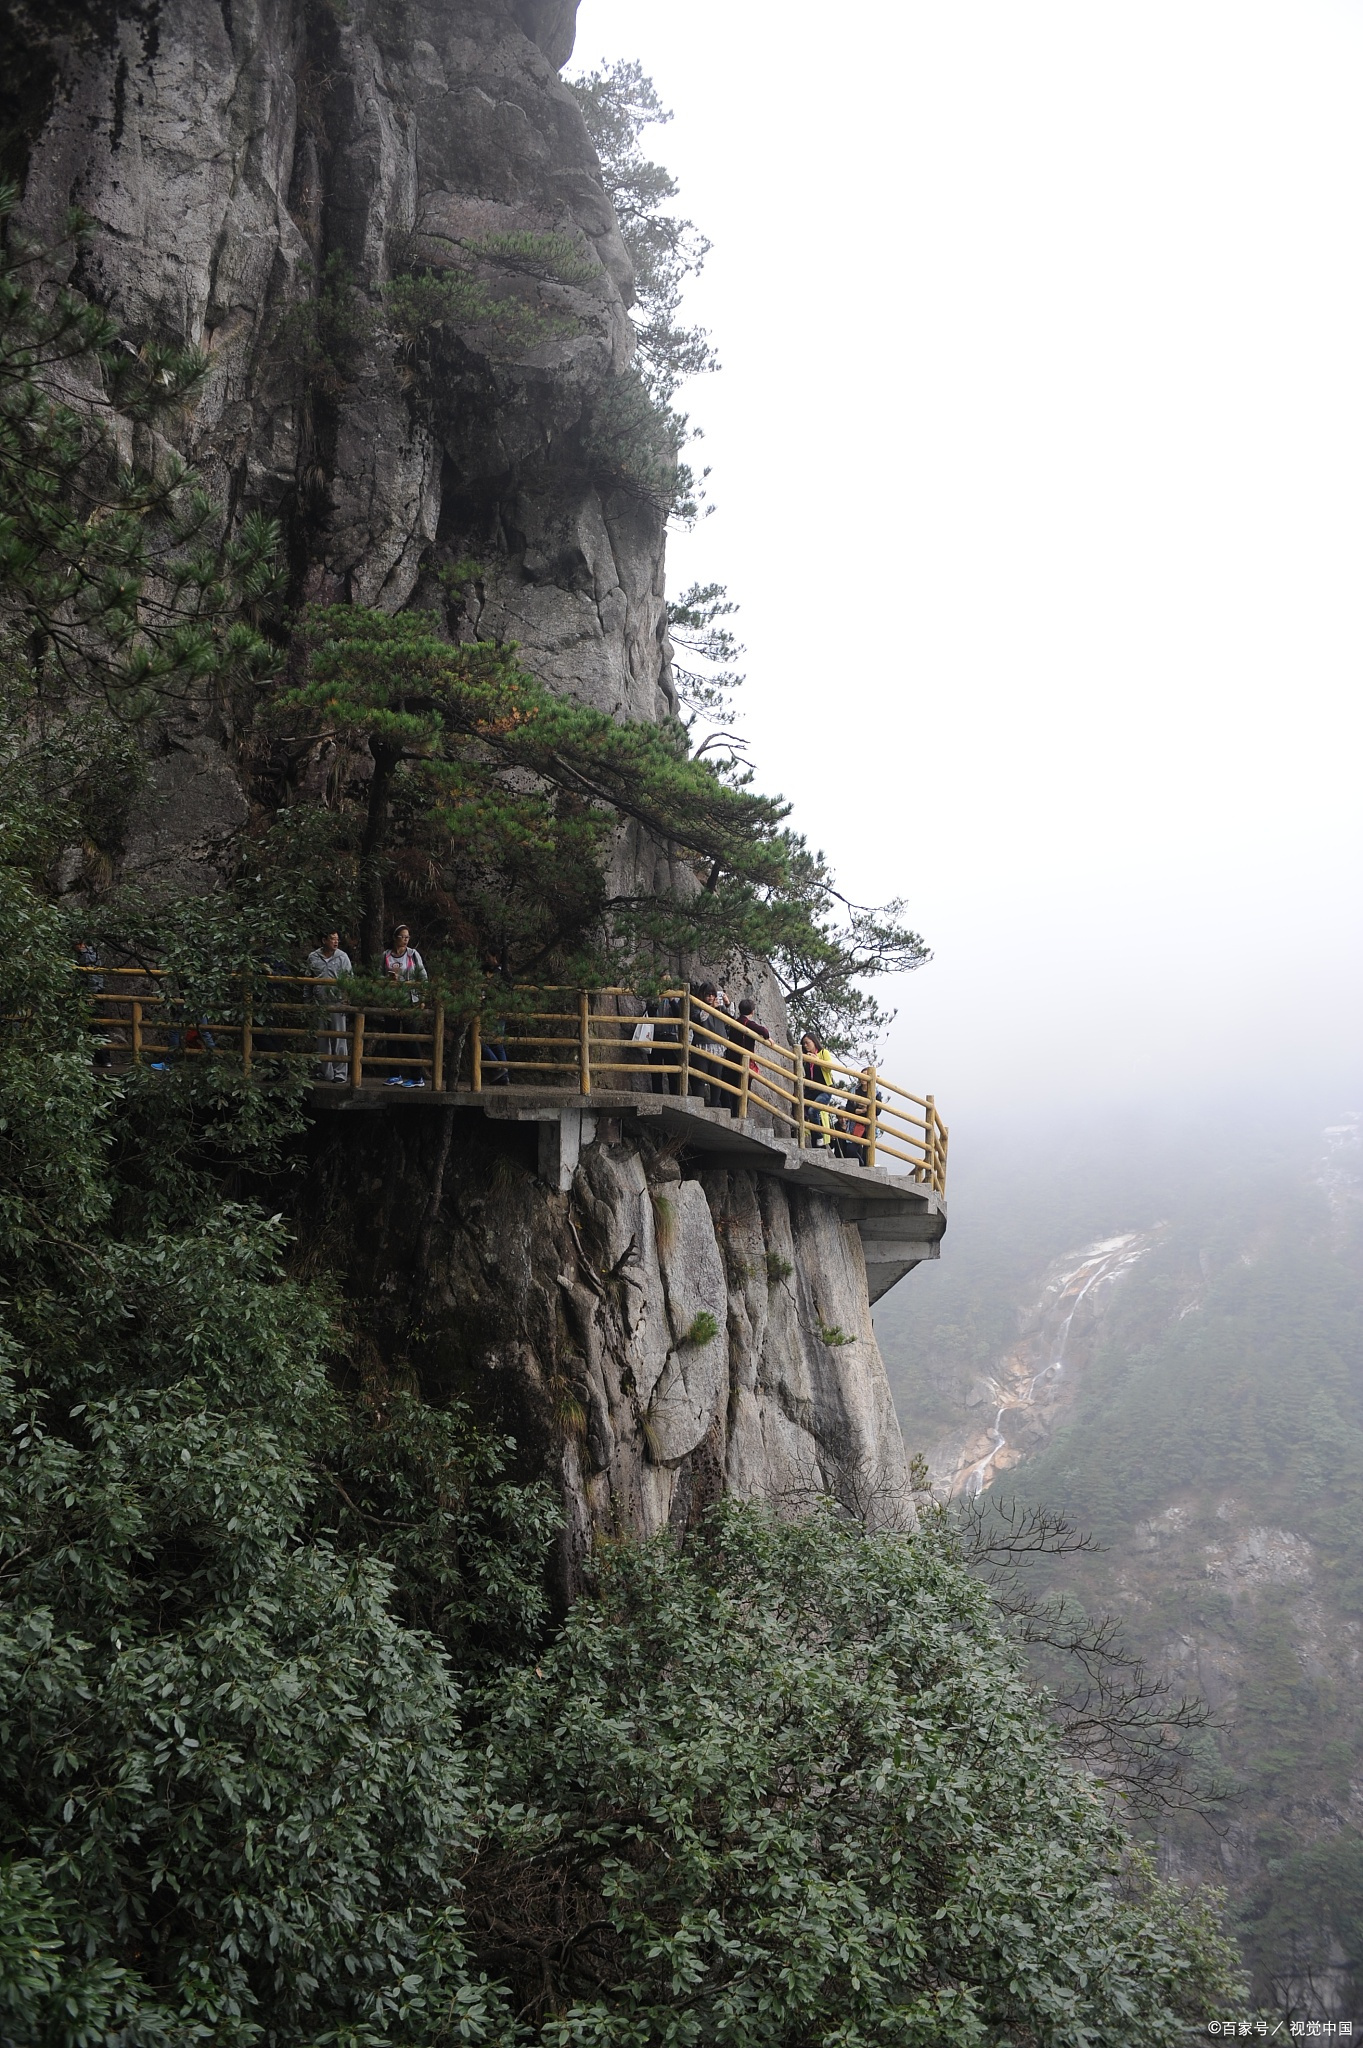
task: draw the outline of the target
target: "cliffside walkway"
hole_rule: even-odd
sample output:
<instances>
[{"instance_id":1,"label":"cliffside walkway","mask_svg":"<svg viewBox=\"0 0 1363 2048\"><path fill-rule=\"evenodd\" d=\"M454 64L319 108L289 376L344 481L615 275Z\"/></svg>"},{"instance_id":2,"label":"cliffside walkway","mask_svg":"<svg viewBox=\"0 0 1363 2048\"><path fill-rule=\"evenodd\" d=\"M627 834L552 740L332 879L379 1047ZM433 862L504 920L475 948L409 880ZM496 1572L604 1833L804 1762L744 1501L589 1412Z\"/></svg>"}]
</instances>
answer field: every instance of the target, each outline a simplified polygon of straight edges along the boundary
<instances>
[{"instance_id":1,"label":"cliffside walkway","mask_svg":"<svg viewBox=\"0 0 1363 2048\"><path fill-rule=\"evenodd\" d=\"M91 984L92 1033L103 1061L115 1070L139 1065L159 1069L184 1060L227 1060L250 1072L283 1062L339 1077L316 1082L313 1101L340 1111L447 1107L539 1126L540 1172L553 1186L568 1187L581 1149L608 1120L656 1127L721 1163L780 1176L790 1184L836 1197L842 1214L861 1231L873 1301L917 1262L936 1255L945 1223L947 1132L931 1096L915 1096L878 1072L819 1055L813 1071L798 1051L761 1038L684 989L663 992L677 1013L648 1019L639 1000L625 989L516 991L516 1014L453 1017L435 996L376 1003L333 981L263 973L243 978L231 1001L199 1006L160 969L101 967L80 970Z\"/></svg>"}]
</instances>

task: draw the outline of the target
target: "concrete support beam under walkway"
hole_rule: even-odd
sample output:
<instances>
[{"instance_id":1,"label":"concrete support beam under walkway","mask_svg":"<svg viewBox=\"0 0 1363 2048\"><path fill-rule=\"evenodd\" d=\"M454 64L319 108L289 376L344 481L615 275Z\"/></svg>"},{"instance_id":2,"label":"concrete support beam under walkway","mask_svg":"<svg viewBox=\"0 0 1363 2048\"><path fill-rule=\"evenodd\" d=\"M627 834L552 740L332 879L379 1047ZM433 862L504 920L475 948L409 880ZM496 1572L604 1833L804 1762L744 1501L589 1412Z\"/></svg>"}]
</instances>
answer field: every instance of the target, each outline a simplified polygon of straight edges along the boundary
<instances>
[{"instance_id":1,"label":"concrete support beam under walkway","mask_svg":"<svg viewBox=\"0 0 1363 2048\"><path fill-rule=\"evenodd\" d=\"M713 1164L770 1174L791 1185L834 1198L844 1219L857 1225L865 1253L870 1301L875 1302L920 1261L937 1258L946 1223L946 1202L926 1184L834 1156L828 1149L800 1146L775 1132L769 1117L740 1119L691 1099L614 1090L574 1096L561 1089L491 1088L480 1092L317 1088L313 1101L343 1113L451 1108L497 1120L538 1125L538 1171L543 1183L561 1193L570 1190L582 1148L595 1140L605 1120L680 1136L688 1150Z\"/></svg>"}]
</instances>

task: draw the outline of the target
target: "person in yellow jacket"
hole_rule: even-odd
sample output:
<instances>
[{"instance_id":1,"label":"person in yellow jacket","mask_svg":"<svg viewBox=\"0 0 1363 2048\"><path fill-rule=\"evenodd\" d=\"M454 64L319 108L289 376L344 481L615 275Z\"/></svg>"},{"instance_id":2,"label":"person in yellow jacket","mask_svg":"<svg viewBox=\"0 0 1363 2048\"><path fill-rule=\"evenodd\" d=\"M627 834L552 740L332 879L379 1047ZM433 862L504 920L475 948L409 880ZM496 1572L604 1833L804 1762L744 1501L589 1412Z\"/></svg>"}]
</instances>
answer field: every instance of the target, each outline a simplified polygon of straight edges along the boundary
<instances>
[{"instance_id":1,"label":"person in yellow jacket","mask_svg":"<svg viewBox=\"0 0 1363 2048\"><path fill-rule=\"evenodd\" d=\"M831 1057L824 1049L814 1033L806 1031L801 1040L805 1085L805 1121L807 1129L812 1129L811 1144L825 1147L830 1144L834 1121L830 1106L833 1100L833 1071Z\"/></svg>"}]
</instances>

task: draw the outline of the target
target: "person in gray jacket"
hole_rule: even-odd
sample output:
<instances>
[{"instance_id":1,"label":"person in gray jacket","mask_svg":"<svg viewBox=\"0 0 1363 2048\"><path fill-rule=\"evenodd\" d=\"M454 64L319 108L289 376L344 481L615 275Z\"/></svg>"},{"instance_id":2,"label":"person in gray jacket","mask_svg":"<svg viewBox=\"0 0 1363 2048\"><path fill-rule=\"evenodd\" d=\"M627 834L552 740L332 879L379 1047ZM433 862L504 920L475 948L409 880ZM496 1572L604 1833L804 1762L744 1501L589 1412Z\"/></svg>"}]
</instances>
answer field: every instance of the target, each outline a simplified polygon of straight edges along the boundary
<instances>
[{"instance_id":1,"label":"person in gray jacket","mask_svg":"<svg viewBox=\"0 0 1363 2048\"><path fill-rule=\"evenodd\" d=\"M333 1010L324 1020L328 1028L318 1039L318 1049L323 1061L322 1074L325 1081L347 1083L349 1078L349 1053L345 1010ZM321 946L308 955L307 972L321 983L334 982L353 973L351 959L340 946L339 934L334 931L327 934ZM319 1001L326 1000L327 990L319 986L314 992Z\"/></svg>"}]
</instances>

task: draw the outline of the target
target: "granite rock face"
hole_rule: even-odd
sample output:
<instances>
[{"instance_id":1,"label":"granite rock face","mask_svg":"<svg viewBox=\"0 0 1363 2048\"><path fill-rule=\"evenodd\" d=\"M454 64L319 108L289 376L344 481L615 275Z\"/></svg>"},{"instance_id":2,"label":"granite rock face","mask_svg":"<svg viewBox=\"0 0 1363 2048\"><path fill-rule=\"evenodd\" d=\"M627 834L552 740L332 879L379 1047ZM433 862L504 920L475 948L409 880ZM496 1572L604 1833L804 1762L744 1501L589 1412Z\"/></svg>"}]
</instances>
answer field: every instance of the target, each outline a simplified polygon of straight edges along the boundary
<instances>
[{"instance_id":1,"label":"granite rock face","mask_svg":"<svg viewBox=\"0 0 1363 2048\"><path fill-rule=\"evenodd\" d=\"M238 518L255 509L282 520L295 595L395 608L415 602L444 612L456 634L519 642L527 665L553 687L617 716L656 718L674 708L663 598L663 513L647 496L612 485L589 441L592 413L630 365L632 272L583 122L556 70L572 49L574 0L186 0L109 0L109 5L11 9L3 55L24 88L8 154L23 180L21 227L51 242L74 204L94 222L89 243L68 246L57 273L116 315L129 342L187 341L207 351L212 369L179 438L212 494ZM218 714L202 705L196 731L178 733L168 790L154 784L137 836L179 871L203 858L199 842L238 822L210 749L234 756ZM414 268L438 276L472 259L478 276L520 308L522 331L486 349L475 331L442 332L432 345L394 329L388 289ZM473 561L481 573L455 597L441 570ZM478 265L486 248L520 249L516 262Z\"/></svg>"},{"instance_id":2,"label":"granite rock face","mask_svg":"<svg viewBox=\"0 0 1363 2048\"><path fill-rule=\"evenodd\" d=\"M584 1149L570 1190L554 1193L536 1177L534 1129L454 1110L446 1166L440 1170L439 1115L405 1107L391 1116L363 1112L324 1119L311 1186L316 1207L298 1219L305 1246L314 1232L346 1247L346 1284L358 1300L381 1305L373 1326L381 1351L405 1355L433 1399L462 1398L517 1439L530 1469L553 1474L568 1514L563 1571L570 1585L593 1530L684 1528L721 1492L800 1507L823 1493L876 1523L899 1524L911 1514L905 1454L871 1320L860 1237L829 1196L788 1190L769 1174L704 1170L647 1143L603 1136Z\"/></svg>"}]
</instances>

